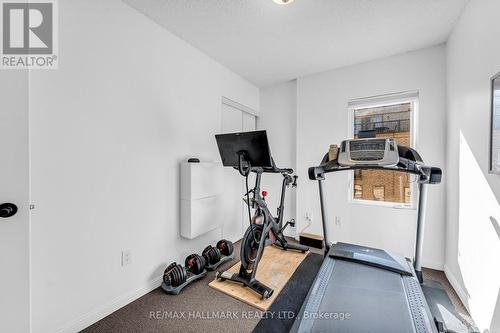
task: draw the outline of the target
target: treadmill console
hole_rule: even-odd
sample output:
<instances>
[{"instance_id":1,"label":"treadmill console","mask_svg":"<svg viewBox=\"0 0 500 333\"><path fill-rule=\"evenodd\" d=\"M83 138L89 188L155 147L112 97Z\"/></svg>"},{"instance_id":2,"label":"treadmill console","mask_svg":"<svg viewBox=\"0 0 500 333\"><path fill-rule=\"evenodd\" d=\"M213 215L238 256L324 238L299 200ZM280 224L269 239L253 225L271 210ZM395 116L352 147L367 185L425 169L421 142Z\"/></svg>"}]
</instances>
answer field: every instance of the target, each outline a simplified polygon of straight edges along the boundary
<instances>
[{"instance_id":1,"label":"treadmill console","mask_svg":"<svg viewBox=\"0 0 500 333\"><path fill-rule=\"evenodd\" d=\"M399 160L399 155L397 146L393 138L371 138L369 139L358 139L346 140L341 143L338 158L339 165L344 166L368 165L387 166L394 166L398 164Z\"/></svg>"}]
</instances>

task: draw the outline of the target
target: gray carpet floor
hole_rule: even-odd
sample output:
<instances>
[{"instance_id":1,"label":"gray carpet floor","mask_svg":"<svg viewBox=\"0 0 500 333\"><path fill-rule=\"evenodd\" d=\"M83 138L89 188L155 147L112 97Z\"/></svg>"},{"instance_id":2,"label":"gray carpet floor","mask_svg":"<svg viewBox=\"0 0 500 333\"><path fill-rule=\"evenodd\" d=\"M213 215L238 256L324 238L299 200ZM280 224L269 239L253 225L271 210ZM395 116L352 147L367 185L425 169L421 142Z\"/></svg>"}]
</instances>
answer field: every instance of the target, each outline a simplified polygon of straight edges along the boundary
<instances>
[{"instance_id":1,"label":"gray carpet floor","mask_svg":"<svg viewBox=\"0 0 500 333\"><path fill-rule=\"evenodd\" d=\"M156 289L108 316L84 330L83 333L112 333L117 332L130 333L169 332L177 332L181 333L196 332L251 332L260 320L257 316L261 313L258 310L209 287L208 285L214 278L214 272L209 272L208 276L188 286L178 295L168 295L160 288ZM215 310L218 314L227 313L236 313L239 319L225 318L210 320L195 317L199 315L205 316ZM235 259L220 266L219 270L227 269L239 261L239 244L235 244ZM186 318L168 318L165 316L177 314L181 316L183 312ZM160 312L160 316L150 314ZM242 318L244 313L246 318Z\"/></svg>"},{"instance_id":2,"label":"gray carpet floor","mask_svg":"<svg viewBox=\"0 0 500 333\"><path fill-rule=\"evenodd\" d=\"M181 333L196 332L251 332L260 320L261 312L246 304L230 297L207 286L214 278L214 272L209 272L207 277L188 286L178 295L174 296L168 295L160 288L156 289L108 316L84 330L83 333L146 332L177 332ZM424 269L424 278L438 281L442 284L464 322L473 324L472 320L442 271ZM235 259L221 266L221 271L230 267L239 259ZM235 250L235 258L239 258L239 247L236 243ZM312 252L322 253L318 249Z\"/></svg>"}]
</instances>

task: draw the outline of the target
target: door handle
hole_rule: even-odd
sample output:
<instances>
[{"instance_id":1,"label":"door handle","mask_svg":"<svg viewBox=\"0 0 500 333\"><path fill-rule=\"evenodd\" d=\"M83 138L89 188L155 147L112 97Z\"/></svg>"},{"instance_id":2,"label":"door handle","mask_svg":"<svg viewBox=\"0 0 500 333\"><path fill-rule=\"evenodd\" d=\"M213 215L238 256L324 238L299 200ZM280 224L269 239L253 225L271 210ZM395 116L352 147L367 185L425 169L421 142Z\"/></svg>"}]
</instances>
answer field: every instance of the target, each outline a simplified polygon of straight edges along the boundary
<instances>
[{"instance_id":1,"label":"door handle","mask_svg":"<svg viewBox=\"0 0 500 333\"><path fill-rule=\"evenodd\" d=\"M0 204L0 217L5 218L11 217L12 216L16 214L18 209L16 205L11 203L2 203L4 204Z\"/></svg>"}]
</instances>

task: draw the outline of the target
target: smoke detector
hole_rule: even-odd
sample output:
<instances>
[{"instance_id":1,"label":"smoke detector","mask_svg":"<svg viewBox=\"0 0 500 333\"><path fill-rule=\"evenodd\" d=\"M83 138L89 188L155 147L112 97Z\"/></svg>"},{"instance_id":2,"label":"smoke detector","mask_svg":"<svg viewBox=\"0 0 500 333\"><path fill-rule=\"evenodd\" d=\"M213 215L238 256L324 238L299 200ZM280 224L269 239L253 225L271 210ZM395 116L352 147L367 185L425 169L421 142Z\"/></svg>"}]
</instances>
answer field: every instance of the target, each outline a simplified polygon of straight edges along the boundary
<instances>
[{"instance_id":1,"label":"smoke detector","mask_svg":"<svg viewBox=\"0 0 500 333\"><path fill-rule=\"evenodd\" d=\"M294 0L273 0L274 2L278 4L283 5L291 4Z\"/></svg>"}]
</instances>

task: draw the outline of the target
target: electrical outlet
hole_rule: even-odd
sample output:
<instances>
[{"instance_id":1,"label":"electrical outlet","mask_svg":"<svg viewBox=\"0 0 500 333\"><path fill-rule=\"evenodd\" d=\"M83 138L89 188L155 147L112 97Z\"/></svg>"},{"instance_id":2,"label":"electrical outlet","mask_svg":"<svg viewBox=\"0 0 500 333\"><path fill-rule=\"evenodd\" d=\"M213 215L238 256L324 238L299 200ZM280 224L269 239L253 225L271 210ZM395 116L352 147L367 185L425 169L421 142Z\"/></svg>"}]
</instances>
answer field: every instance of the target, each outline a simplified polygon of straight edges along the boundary
<instances>
[{"instance_id":1,"label":"electrical outlet","mask_svg":"<svg viewBox=\"0 0 500 333\"><path fill-rule=\"evenodd\" d=\"M296 234L296 224L295 219L291 219L286 223L289 223L288 227L284 229L284 235L290 237L295 238Z\"/></svg>"},{"instance_id":2,"label":"electrical outlet","mask_svg":"<svg viewBox=\"0 0 500 333\"><path fill-rule=\"evenodd\" d=\"M335 225L340 226L341 226L342 222L341 217L339 216L335 216Z\"/></svg>"},{"instance_id":3,"label":"electrical outlet","mask_svg":"<svg viewBox=\"0 0 500 333\"><path fill-rule=\"evenodd\" d=\"M305 215L306 220L310 222L314 221L313 220L313 213L311 212L306 212Z\"/></svg>"},{"instance_id":4,"label":"electrical outlet","mask_svg":"<svg viewBox=\"0 0 500 333\"><path fill-rule=\"evenodd\" d=\"M125 266L130 264L132 259L131 256L131 250L123 250L122 253L122 266Z\"/></svg>"}]
</instances>

